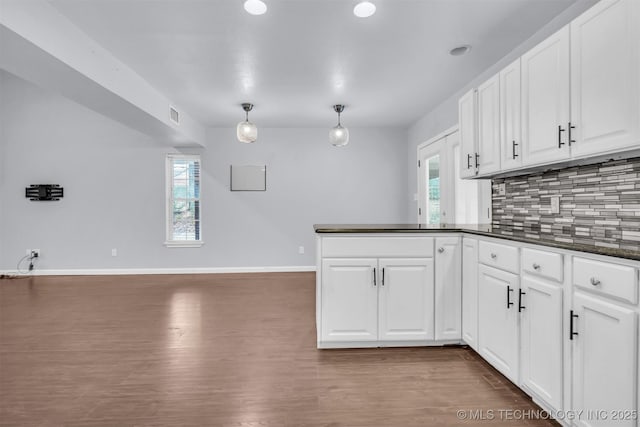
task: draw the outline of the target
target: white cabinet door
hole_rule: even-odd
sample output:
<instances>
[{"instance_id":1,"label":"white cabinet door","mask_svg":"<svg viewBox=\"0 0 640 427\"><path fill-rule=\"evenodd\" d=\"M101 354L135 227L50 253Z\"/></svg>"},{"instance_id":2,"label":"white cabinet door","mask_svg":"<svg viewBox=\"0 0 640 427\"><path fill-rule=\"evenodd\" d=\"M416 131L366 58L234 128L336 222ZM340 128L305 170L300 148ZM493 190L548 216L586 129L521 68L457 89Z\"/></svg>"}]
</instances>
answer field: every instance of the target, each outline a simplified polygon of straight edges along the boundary
<instances>
[{"instance_id":1,"label":"white cabinet door","mask_svg":"<svg viewBox=\"0 0 640 427\"><path fill-rule=\"evenodd\" d=\"M460 340L462 333L461 297L461 248L459 237L440 237L436 239L435 270L435 340Z\"/></svg>"},{"instance_id":2,"label":"white cabinet door","mask_svg":"<svg viewBox=\"0 0 640 427\"><path fill-rule=\"evenodd\" d=\"M460 160L460 178L472 177L476 175L476 91L472 90L463 95L459 100L459 122L461 151Z\"/></svg>"},{"instance_id":3,"label":"white cabinet door","mask_svg":"<svg viewBox=\"0 0 640 427\"><path fill-rule=\"evenodd\" d=\"M477 140L478 162L478 175L484 175L489 174L500 170L500 83L499 75L496 75L478 87L477 92L477 111L478 129Z\"/></svg>"},{"instance_id":4,"label":"white cabinet door","mask_svg":"<svg viewBox=\"0 0 640 427\"><path fill-rule=\"evenodd\" d=\"M572 157L579 157L616 151L630 147L640 148L640 2L636 0L603 0L571 22L571 123L576 127L572 131Z\"/></svg>"},{"instance_id":5,"label":"white cabinet door","mask_svg":"<svg viewBox=\"0 0 640 427\"><path fill-rule=\"evenodd\" d=\"M477 340L478 328L478 240L469 238L463 238L462 249L462 337L463 341L476 351L478 351L478 344Z\"/></svg>"},{"instance_id":6,"label":"white cabinet door","mask_svg":"<svg viewBox=\"0 0 640 427\"><path fill-rule=\"evenodd\" d=\"M517 385L519 369L518 364L519 332L517 298L519 286L519 277L514 274L483 265L479 265L478 311L478 332L479 354L499 371Z\"/></svg>"},{"instance_id":7,"label":"white cabinet door","mask_svg":"<svg viewBox=\"0 0 640 427\"><path fill-rule=\"evenodd\" d=\"M637 354L638 336L636 315L634 311L603 300L602 297L593 297L576 291L573 302L574 312L573 331L578 334L574 337L574 368L573 409L593 416L583 418L576 423L580 426L637 426L637 421L632 419L617 421L612 419L612 414L622 410L637 411L637 395L635 370L637 366ZM606 415L606 419L597 419L599 414Z\"/></svg>"},{"instance_id":8,"label":"white cabinet door","mask_svg":"<svg viewBox=\"0 0 640 427\"><path fill-rule=\"evenodd\" d=\"M521 109L521 73L520 58L501 71L499 75L500 83L500 161L501 170L508 170L520 167L522 163Z\"/></svg>"},{"instance_id":9,"label":"white cabinet door","mask_svg":"<svg viewBox=\"0 0 640 427\"><path fill-rule=\"evenodd\" d=\"M567 129L570 118L569 110L570 98L569 63L569 27L567 26L538 45L521 57L522 89L522 109L523 165L531 165L555 162L568 159L570 155Z\"/></svg>"},{"instance_id":10,"label":"white cabinet door","mask_svg":"<svg viewBox=\"0 0 640 427\"><path fill-rule=\"evenodd\" d=\"M565 330L563 326L563 290L561 284L553 284L542 279L525 275L521 281L521 294L518 300L521 317L521 385L545 401L553 410L563 410L563 334Z\"/></svg>"},{"instance_id":11,"label":"white cabinet door","mask_svg":"<svg viewBox=\"0 0 640 427\"><path fill-rule=\"evenodd\" d=\"M428 340L433 339L434 334L433 313L434 302L433 298L434 288L433 259L429 258L419 259L379 259L380 270L379 291L379 340L384 341L397 341Z\"/></svg>"},{"instance_id":12,"label":"white cabinet door","mask_svg":"<svg viewBox=\"0 0 640 427\"><path fill-rule=\"evenodd\" d=\"M378 292L376 280L377 268L377 259L322 259L322 282L321 335L322 341L334 342L355 341L376 341L378 337Z\"/></svg>"}]
</instances>

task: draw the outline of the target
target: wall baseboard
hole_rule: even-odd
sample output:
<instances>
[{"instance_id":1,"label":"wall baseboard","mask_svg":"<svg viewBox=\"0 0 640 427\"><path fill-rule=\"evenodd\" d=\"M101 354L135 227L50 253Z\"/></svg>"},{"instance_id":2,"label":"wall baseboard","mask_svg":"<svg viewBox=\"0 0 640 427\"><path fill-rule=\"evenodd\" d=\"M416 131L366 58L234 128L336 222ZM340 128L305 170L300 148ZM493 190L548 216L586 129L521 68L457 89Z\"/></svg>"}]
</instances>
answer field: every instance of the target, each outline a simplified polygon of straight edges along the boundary
<instances>
[{"instance_id":1,"label":"wall baseboard","mask_svg":"<svg viewBox=\"0 0 640 427\"><path fill-rule=\"evenodd\" d=\"M118 269L51 269L35 270L30 274L18 274L14 271L4 271L0 270L0 274L5 275L15 275L21 277L28 277L29 275L38 276L69 275L141 275L164 274L207 274L230 273L248 273L271 272L316 272L316 266L266 266L262 267L225 267L203 268L140 268Z\"/></svg>"}]
</instances>

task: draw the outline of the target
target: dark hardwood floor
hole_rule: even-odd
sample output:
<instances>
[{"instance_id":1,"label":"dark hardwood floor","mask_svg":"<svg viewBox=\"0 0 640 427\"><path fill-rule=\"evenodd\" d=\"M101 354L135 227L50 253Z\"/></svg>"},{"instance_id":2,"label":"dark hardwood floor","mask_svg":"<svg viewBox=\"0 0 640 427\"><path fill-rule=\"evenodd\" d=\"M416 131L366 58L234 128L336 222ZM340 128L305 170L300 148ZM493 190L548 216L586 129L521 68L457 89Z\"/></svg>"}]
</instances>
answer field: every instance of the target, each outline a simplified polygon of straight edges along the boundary
<instances>
[{"instance_id":1,"label":"dark hardwood floor","mask_svg":"<svg viewBox=\"0 0 640 427\"><path fill-rule=\"evenodd\" d=\"M119 426L453 426L457 425L550 426L552 421L506 419L498 411L539 409L520 391L470 350L462 347L347 350L316 350L315 345L315 273L254 274L43 277L0 280L0 426L63 426L76 427ZM483 420L461 420L456 411L482 410Z\"/></svg>"}]
</instances>

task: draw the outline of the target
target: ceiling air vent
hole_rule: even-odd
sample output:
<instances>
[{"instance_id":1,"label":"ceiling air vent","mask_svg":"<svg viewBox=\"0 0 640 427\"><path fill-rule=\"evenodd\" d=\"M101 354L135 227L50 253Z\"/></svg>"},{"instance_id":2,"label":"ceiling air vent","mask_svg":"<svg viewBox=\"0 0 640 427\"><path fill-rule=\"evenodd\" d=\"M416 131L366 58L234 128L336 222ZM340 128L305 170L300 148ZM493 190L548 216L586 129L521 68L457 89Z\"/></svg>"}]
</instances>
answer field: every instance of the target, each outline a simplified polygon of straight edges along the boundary
<instances>
[{"instance_id":1,"label":"ceiling air vent","mask_svg":"<svg viewBox=\"0 0 640 427\"><path fill-rule=\"evenodd\" d=\"M170 107L170 120L174 123L178 125L179 123L179 114L178 110L171 106Z\"/></svg>"}]
</instances>

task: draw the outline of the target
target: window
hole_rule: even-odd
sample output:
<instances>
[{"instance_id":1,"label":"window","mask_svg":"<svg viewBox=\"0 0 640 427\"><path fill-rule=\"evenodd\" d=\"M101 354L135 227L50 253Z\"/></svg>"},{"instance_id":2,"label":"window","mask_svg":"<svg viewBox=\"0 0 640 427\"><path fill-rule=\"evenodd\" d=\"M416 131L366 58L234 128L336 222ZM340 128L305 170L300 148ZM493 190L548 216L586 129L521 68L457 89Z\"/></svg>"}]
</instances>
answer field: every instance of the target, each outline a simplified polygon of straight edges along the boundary
<instances>
[{"instance_id":1,"label":"window","mask_svg":"<svg viewBox=\"0 0 640 427\"><path fill-rule=\"evenodd\" d=\"M202 246L200 198L200 157L196 155L189 155L169 154L167 158L166 182L167 198L167 232L166 245L180 247Z\"/></svg>"}]
</instances>

